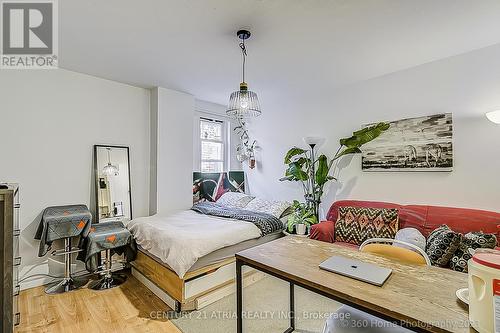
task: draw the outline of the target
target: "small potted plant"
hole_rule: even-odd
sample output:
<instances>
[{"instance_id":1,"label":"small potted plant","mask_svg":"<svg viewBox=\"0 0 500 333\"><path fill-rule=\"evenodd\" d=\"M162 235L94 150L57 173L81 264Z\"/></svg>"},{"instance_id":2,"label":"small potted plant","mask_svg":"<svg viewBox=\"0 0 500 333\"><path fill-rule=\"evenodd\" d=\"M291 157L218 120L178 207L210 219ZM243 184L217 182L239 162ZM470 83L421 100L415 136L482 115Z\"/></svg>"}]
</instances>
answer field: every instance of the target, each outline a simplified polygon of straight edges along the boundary
<instances>
[{"instance_id":1,"label":"small potted plant","mask_svg":"<svg viewBox=\"0 0 500 333\"><path fill-rule=\"evenodd\" d=\"M238 118L239 125L233 129L237 134L239 136L240 142L236 147L236 152L237 152L236 156L238 161L241 162L248 161L250 169L254 169L256 165L255 153L256 143L255 139L250 145L250 138L248 133L248 129L246 127L246 123L240 118Z\"/></svg>"},{"instance_id":2,"label":"small potted plant","mask_svg":"<svg viewBox=\"0 0 500 333\"><path fill-rule=\"evenodd\" d=\"M287 228L289 233L295 233L299 235L303 235L307 234L310 226L319 222L315 214L314 208L305 203L302 203L294 199L292 206L292 208L294 211L288 219L288 223Z\"/></svg>"}]
</instances>

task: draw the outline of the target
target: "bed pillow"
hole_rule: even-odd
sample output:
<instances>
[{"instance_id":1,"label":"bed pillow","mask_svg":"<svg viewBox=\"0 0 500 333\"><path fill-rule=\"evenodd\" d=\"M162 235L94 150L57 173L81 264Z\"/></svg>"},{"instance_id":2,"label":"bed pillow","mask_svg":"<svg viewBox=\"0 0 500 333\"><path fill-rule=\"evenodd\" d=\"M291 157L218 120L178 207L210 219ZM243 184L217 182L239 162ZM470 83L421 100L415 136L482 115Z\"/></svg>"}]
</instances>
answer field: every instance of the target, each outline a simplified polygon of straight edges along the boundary
<instances>
[{"instance_id":1,"label":"bed pillow","mask_svg":"<svg viewBox=\"0 0 500 333\"><path fill-rule=\"evenodd\" d=\"M399 226L398 209L382 209L359 207L339 207L339 213L337 221L335 224L335 241L355 244L360 245L366 240L372 238L394 238L398 230Z\"/></svg>"},{"instance_id":2,"label":"bed pillow","mask_svg":"<svg viewBox=\"0 0 500 333\"><path fill-rule=\"evenodd\" d=\"M280 218L285 211L291 206L291 202L281 201L271 201L259 198L256 198L251 201L248 204L245 208L245 210L270 214L278 218Z\"/></svg>"},{"instance_id":3,"label":"bed pillow","mask_svg":"<svg viewBox=\"0 0 500 333\"><path fill-rule=\"evenodd\" d=\"M476 249L481 248L487 248L494 249L497 243L497 237L493 234L486 234L482 232L468 232L462 239L457 250L453 255L449 263L449 267L454 270L462 272L468 272L468 260L471 259Z\"/></svg>"},{"instance_id":4,"label":"bed pillow","mask_svg":"<svg viewBox=\"0 0 500 333\"><path fill-rule=\"evenodd\" d=\"M234 208L238 208L242 209L246 207L248 203L252 201L255 197L247 195L247 194L239 192L225 192L216 202L217 204L228 207Z\"/></svg>"},{"instance_id":5,"label":"bed pillow","mask_svg":"<svg viewBox=\"0 0 500 333\"><path fill-rule=\"evenodd\" d=\"M432 264L438 266L442 267L446 267L459 246L461 241L462 235L453 231L446 225L442 225L430 233L427 242L426 248L426 252Z\"/></svg>"}]
</instances>

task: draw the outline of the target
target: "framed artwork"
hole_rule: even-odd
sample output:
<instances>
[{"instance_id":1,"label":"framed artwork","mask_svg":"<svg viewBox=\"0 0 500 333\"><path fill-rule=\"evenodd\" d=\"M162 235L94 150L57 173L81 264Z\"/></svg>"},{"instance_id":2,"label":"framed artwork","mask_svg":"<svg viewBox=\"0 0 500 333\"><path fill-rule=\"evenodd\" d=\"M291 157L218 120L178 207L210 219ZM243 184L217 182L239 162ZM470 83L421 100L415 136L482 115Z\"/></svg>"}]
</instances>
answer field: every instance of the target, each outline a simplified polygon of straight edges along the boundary
<instances>
[{"instance_id":1,"label":"framed artwork","mask_svg":"<svg viewBox=\"0 0 500 333\"><path fill-rule=\"evenodd\" d=\"M453 165L453 126L451 113L442 114L406 119L390 122L390 128L379 137L365 145L362 150L362 171L452 171Z\"/></svg>"}]
</instances>

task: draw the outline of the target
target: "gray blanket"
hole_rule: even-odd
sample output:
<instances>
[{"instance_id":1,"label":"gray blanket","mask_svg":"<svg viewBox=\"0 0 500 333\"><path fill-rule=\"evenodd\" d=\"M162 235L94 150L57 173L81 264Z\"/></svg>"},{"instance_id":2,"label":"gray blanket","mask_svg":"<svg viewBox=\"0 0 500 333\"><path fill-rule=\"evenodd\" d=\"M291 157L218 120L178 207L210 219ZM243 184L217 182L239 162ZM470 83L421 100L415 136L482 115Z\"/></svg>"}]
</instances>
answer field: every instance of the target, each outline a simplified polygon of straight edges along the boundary
<instances>
[{"instance_id":1,"label":"gray blanket","mask_svg":"<svg viewBox=\"0 0 500 333\"><path fill-rule=\"evenodd\" d=\"M69 205L65 206L55 206L46 208L43 213L42 217L34 238L40 240L38 257L41 257L45 255L50 248L53 241L65 238L79 236L86 237L90 228L92 216L86 205Z\"/></svg>"},{"instance_id":2,"label":"gray blanket","mask_svg":"<svg viewBox=\"0 0 500 333\"><path fill-rule=\"evenodd\" d=\"M269 214L245 210L219 205L213 202L201 202L196 204L191 208L192 210L202 214L236 219L251 222L259 228L263 236L283 229L283 224L279 219L274 216Z\"/></svg>"}]
</instances>

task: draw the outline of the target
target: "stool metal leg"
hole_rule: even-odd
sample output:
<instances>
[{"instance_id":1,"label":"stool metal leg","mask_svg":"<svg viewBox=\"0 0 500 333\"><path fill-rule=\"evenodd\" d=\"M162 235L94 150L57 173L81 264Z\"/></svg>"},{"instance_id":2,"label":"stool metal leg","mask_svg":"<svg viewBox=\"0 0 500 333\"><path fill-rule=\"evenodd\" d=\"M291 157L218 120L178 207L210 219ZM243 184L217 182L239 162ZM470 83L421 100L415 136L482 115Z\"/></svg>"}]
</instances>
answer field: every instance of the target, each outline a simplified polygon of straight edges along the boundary
<instances>
[{"instance_id":1,"label":"stool metal leg","mask_svg":"<svg viewBox=\"0 0 500 333\"><path fill-rule=\"evenodd\" d=\"M89 279L81 278L75 278L71 276L72 253L73 253L71 245L71 238L64 238L64 252L61 254L64 254L65 269L64 278L60 281L49 284L45 291L48 294L57 294L66 292L77 289L83 286L87 283Z\"/></svg>"},{"instance_id":2,"label":"stool metal leg","mask_svg":"<svg viewBox=\"0 0 500 333\"><path fill-rule=\"evenodd\" d=\"M112 273L111 268L112 264L111 251L112 250L108 249L105 252L105 257L104 270L99 273L104 275L100 280L93 281L89 284L89 288L95 290L103 290L110 289L114 287L118 286L125 282L127 278L127 276L123 274Z\"/></svg>"}]
</instances>

